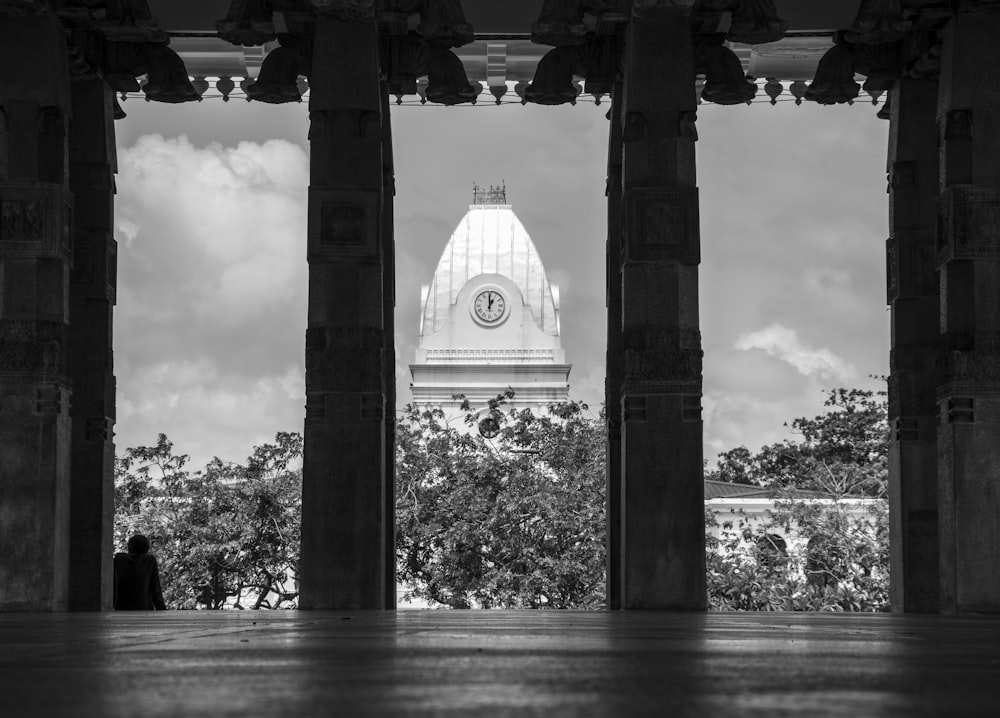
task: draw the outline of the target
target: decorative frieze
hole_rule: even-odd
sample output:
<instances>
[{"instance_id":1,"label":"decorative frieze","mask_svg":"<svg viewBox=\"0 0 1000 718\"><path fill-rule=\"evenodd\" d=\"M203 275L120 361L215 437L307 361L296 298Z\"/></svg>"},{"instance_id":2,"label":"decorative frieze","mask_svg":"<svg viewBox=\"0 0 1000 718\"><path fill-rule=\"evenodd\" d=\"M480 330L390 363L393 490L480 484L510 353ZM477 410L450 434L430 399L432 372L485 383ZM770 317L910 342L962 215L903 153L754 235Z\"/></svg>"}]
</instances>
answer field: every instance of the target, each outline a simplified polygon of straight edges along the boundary
<instances>
[{"instance_id":1,"label":"decorative frieze","mask_svg":"<svg viewBox=\"0 0 1000 718\"><path fill-rule=\"evenodd\" d=\"M357 21L373 17L375 6L375 0L308 0L317 16L331 17L343 21Z\"/></svg>"},{"instance_id":2,"label":"decorative frieze","mask_svg":"<svg viewBox=\"0 0 1000 718\"><path fill-rule=\"evenodd\" d=\"M632 188L625 191L626 224L625 260L630 262L639 261L659 261L674 260L683 264L696 265L700 262L700 244L697 187L661 187L657 188Z\"/></svg>"},{"instance_id":3,"label":"decorative frieze","mask_svg":"<svg viewBox=\"0 0 1000 718\"><path fill-rule=\"evenodd\" d=\"M1000 352L975 350L976 351L944 351L939 358L940 385L957 384L980 387L984 390L976 393L994 393L1000 389Z\"/></svg>"},{"instance_id":4,"label":"decorative frieze","mask_svg":"<svg viewBox=\"0 0 1000 718\"><path fill-rule=\"evenodd\" d=\"M72 195L61 185L49 183L37 184L22 184L6 183L0 185L0 255L10 257L16 256L33 257L60 257L71 263L73 247L72 222Z\"/></svg>"},{"instance_id":5,"label":"decorative frieze","mask_svg":"<svg viewBox=\"0 0 1000 718\"><path fill-rule=\"evenodd\" d=\"M650 393L641 394L630 393L623 398L623 418L625 423L644 422L648 420L647 406ZM685 394L681 391L671 393L684 394L681 398L681 422L701 422L702 416L701 393L691 394ZM616 429L617 434L616 438L621 439L621 425L619 424Z\"/></svg>"},{"instance_id":6,"label":"decorative frieze","mask_svg":"<svg viewBox=\"0 0 1000 718\"><path fill-rule=\"evenodd\" d=\"M0 17L15 18L48 13L50 10L49 3L44 0L0 0Z\"/></svg>"},{"instance_id":7,"label":"decorative frieze","mask_svg":"<svg viewBox=\"0 0 1000 718\"><path fill-rule=\"evenodd\" d=\"M309 188L308 245L308 261L343 261L376 260L380 255L378 224L381 195L379 191L363 191L335 190L316 187Z\"/></svg>"},{"instance_id":8,"label":"decorative frieze","mask_svg":"<svg viewBox=\"0 0 1000 718\"><path fill-rule=\"evenodd\" d=\"M639 12L649 10L659 11L663 10L670 11L682 14L688 14L695 4L695 0L633 0L635 10Z\"/></svg>"},{"instance_id":9,"label":"decorative frieze","mask_svg":"<svg viewBox=\"0 0 1000 718\"><path fill-rule=\"evenodd\" d=\"M68 332L67 324L59 322L22 319L0 319L0 374L38 374L62 376L66 373L66 347Z\"/></svg>"},{"instance_id":10,"label":"decorative frieze","mask_svg":"<svg viewBox=\"0 0 1000 718\"><path fill-rule=\"evenodd\" d=\"M902 0L862 0L860 7L854 21L845 36L848 41L856 43L875 44L895 42L903 38L911 28L912 23L903 15Z\"/></svg>"},{"instance_id":11,"label":"decorative frieze","mask_svg":"<svg viewBox=\"0 0 1000 718\"><path fill-rule=\"evenodd\" d=\"M622 336L624 376L626 385L649 382L658 384L668 382L700 383L702 375L702 353L700 331L692 329L636 328L624 331Z\"/></svg>"},{"instance_id":12,"label":"decorative frieze","mask_svg":"<svg viewBox=\"0 0 1000 718\"><path fill-rule=\"evenodd\" d=\"M983 185L951 185L942 192L938 201L939 222L938 239L938 265L955 260L1000 260L1000 187Z\"/></svg>"},{"instance_id":13,"label":"decorative frieze","mask_svg":"<svg viewBox=\"0 0 1000 718\"><path fill-rule=\"evenodd\" d=\"M380 387L382 383L382 357L384 350L384 332L380 329L365 327L309 327L306 333L306 374L308 391L341 391L356 390L366 387Z\"/></svg>"},{"instance_id":14,"label":"decorative frieze","mask_svg":"<svg viewBox=\"0 0 1000 718\"><path fill-rule=\"evenodd\" d=\"M37 200L30 199L28 200L5 200L0 205L0 241L9 241L38 242L42 241L42 203Z\"/></svg>"}]
</instances>

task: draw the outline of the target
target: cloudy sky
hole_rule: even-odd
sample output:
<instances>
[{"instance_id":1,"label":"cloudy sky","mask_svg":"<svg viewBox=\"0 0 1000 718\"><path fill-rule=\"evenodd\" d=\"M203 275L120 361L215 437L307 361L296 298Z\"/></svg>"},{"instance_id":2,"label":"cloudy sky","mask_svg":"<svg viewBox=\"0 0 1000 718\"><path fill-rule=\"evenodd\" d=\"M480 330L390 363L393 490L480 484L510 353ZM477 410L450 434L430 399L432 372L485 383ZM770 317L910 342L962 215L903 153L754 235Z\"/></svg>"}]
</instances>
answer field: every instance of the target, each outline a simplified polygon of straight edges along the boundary
<instances>
[{"instance_id":1,"label":"cloudy sky","mask_svg":"<svg viewBox=\"0 0 1000 718\"><path fill-rule=\"evenodd\" d=\"M308 177L306 104L277 106L216 99L173 107L129 98L117 126L119 153L116 235L119 245L119 287L114 340L119 401L116 447L152 443L162 431L198 466L214 455L238 461L278 431L302 431L304 397L303 354L306 308L305 224ZM820 411L823 387L875 385L867 376L887 373L888 327L884 283L884 243L887 232L885 153L888 126L868 103L828 108L786 102L734 107L700 105L698 154L702 228L701 316L705 353L705 457L740 444L755 448L788 435L783 422ZM552 281L561 287L563 341L572 367L570 394L597 407L602 399L604 367L604 198L608 104L581 103L573 108L483 104L472 107L399 106L392 113L396 167L397 314L397 381L401 406L408 398L409 368L417 338L420 284L429 281L445 243L471 202L471 185L506 182L509 201L531 235Z\"/></svg>"}]
</instances>

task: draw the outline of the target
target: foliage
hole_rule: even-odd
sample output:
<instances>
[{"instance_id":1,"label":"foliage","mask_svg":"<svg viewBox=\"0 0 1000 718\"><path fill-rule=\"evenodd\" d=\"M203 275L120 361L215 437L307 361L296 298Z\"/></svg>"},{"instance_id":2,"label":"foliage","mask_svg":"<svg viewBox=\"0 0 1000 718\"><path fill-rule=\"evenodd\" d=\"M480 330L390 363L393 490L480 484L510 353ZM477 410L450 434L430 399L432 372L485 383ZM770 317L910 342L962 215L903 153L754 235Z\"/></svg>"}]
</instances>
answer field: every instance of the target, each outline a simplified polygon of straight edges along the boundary
<instances>
[{"instance_id":1,"label":"foliage","mask_svg":"<svg viewBox=\"0 0 1000 718\"><path fill-rule=\"evenodd\" d=\"M161 433L155 446L132 447L116 460L115 513L115 543L123 547L131 534L144 533L150 540L159 561L165 599L169 608L220 608L229 605L239 608L275 608L293 605L298 594L294 586L299 555L301 506L301 471L290 467L302 454L302 440L298 434L278 433L274 442L255 447L245 464L226 463L214 458L203 470L191 473L187 470L188 456L173 454L173 444Z\"/></svg>"},{"instance_id":2,"label":"foliage","mask_svg":"<svg viewBox=\"0 0 1000 718\"><path fill-rule=\"evenodd\" d=\"M398 580L409 587L410 596L458 608L598 608L604 604L604 420L587 414L585 405L573 402L551 407L549 415L537 416L529 411L504 410L510 392L490 402L488 413L501 426L498 436L489 440L471 432L478 418L468 411L464 431L448 424L441 410L421 410L408 405L396 427L396 495Z\"/></svg>"},{"instance_id":3,"label":"foliage","mask_svg":"<svg viewBox=\"0 0 1000 718\"><path fill-rule=\"evenodd\" d=\"M451 426L441 411L406 407L396 426L397 577L412 597L452 607L545 608L600 608L604 600L605 504L605 422L577 402L553 406L545 416L507 408L510 392L489 403L485 416L468 410L464 421ZM825 413L790 422L794 437L752 452L741 446L722 454L707 478L770 487L777 498L774 510L759 524L738 515L719 526L713 512L706 511L709 606L715 610L789 610L868 611L887 609L888 564L885 496L887 433L884 393L852 389L828 390ZM116 460L116 544L122 546L133 532L147 534L160 561L166 600L172 608L276 608L296 605L301 509L300 435L280 433L273 442L256 448L243 465L213 460L201 471L189 472L187 456L175 454L167 437L160 435L156 445L129 449ZM498 435L486 440L474 430L486 415L497 422ZM801 548L784 551L779 537L786 536ZM833 497L833 501L813 501L815 489ZM850 509L864 496L862 516Z\"/></svg>"},{"instance_id":4,"label":"foliage","mask_svg":"<svg viewBox=\"0 0 1000 718\"><path fill-rule=\"evenodd\" d=\"M823 491L839 496L854 494L869 496L884 496L886 491L888 435L886 392L869 390L837 388L826 391L825 412L811 419L803 417L793 420L789 428L798 437L762 447L757 453L751 453L744 445L719 454L715 469L708 472L706 479L772 487L777 489L792 488Z\"/></svg>"},{"instance_id":5,"label":"foliage","mask_svg":"<svg viewBox=\"0 0 1000 718\"><path fill-rule=\"evenodd\" d=\"M888 430L884 392L840 388L827 391L826 412L814 418L796 418L789 427L798 437L761 448L756 454L741 446L720 455L715 470L708 473L710 479L770 487L774 490L775 508L762 523L751 523L745 515L719 525L711 511L706 511L708 593L710 607L716 610L778 610L873 611L888 610L888 512L886 503ZM793 536L798 550L776 552L770 547L769 536ZM830 498L817 501L817 491Z\"/></svg>"},{"instance_id":6,"label":"foliage","mask_svg":"<svg viewBox=\"0 0 1000 718\"><path fill-rule=\"evenodd\" d=\"M780 610L797 611L888 611L888 521L884 502L877 499L864 500L860 516L842 499L824 503L798 497L778 501L771 517L762 524L754 525L744 519L733 529L722 529L720 538L710 532L717 524L717 517L710 510L706 510L708 596L710 609L724 611ZM798 548L790 551L775 550L767 537L796 536Z\"/></svg>"}]
</instances>

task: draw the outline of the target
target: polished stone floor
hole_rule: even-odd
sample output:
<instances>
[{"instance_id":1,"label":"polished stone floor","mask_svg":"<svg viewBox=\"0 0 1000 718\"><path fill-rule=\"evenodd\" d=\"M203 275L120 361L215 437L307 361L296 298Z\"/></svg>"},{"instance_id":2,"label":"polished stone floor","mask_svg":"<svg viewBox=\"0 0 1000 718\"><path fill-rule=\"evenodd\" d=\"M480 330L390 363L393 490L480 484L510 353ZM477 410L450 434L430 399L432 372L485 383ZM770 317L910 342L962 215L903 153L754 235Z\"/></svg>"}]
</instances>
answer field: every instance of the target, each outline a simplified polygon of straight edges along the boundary
<instances>
[{"instance_id":1,"label":"polished stone floor","mask_svg":"<svg viewBox=\"0 0 1000 718\"><path fill-rule=\"evenodd\" d=\"M191 612L92 614L0 614L0 709L5 716L413 716L851 716L1000 716L1000 618L964 618L879 615L582 613L572 612L402 611L397 613Z\"/></svg>"}]
</instances>

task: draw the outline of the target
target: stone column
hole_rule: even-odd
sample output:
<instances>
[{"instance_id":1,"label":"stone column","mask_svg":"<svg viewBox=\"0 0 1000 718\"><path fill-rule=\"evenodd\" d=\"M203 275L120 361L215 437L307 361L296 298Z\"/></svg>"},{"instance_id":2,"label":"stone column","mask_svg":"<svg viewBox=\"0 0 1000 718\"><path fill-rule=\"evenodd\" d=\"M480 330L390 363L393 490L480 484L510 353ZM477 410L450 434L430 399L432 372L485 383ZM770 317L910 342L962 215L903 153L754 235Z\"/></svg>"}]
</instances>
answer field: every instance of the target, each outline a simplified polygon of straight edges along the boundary
<instances>
[{"instance_id":1,"label":"stone column","mask_svg":"<svg viewBox=\"0 0 1000 718\"><path fill-rule=\"evenodd\" d=\"M938 84L935 80L901 79L892 90L888 163L890 222L890 237L887 243L887 298L892 315L889 392L889 473L891 577L891 604L895 612L937 612L939 587L938 554L937 436L936 371L940 340L939 297L935 263L936 201L938 189L937 127L935 113Z\"/></svg>"},{"instance_id":2,"label":"stone column","mask_svg":"<svg viewBox=\"0 0 1000 718\"><path fill-rule=\"evenodd\" d=\"M622 485L621 481L622 375L622 270L622 214L621 209L622 183L622 85L618 81L613 87L610 118L607 184L608 221L606 247L606 280L607 332L605 398L607 429L606 471L607 476L606 499L606 606L609 611L621 609L621 578L622 566L621 505Z\"/></svg>"},{"instance_id":3,"label":"stone column","mask_svg":"<svg viewBox=\"0 0 1000 718\"><path fill-rule=\"evenodd\" d=\"M1000 161L1000 82L996 79L1000 60L1000 14L962 12L950 20L944 31L938 114L940 137L940 180L938 250L941 304L941 328L944 353L938 394L940 417L938 433L939 523L941 539L941 608L947 612L1000 612L1000 462Z\"/></svg>"},{"instance_id":4,"label":"stone column","mask_svg":"<svg viewBox=\"0 0 1000 718\"><path fill-rule=\"evenodd\" d=\"M394 327L395 295L395 266L394 223L393 204L395 191L389 94L387 86L381 88L383 187L381 222L383 262L383 297L384 361L383 378L385 389L385 451L384 468L385 574L385 609L396 608L395 498L395 407L396 401Z\"/></svg>"},{"instance_id":5,"label":"stone column","mask_svg":"<svg viewBox=\"0 0 1000 718\"><path fill-rule=\"evenodd\" d=\"M363 4L321 2L322 7L343 6L345 10L317 17L310 89L311 186L309 192L308 262L310 268L308 322L306 338L306 413L304 433L303 500L300 606L305 609L378 609L386 607L387 510L385 471L386 458L385 291L382 217L383 199L383 124L375 22L369 2L367 11L351 11Z\"/></svg>"},{"instance_id":6,"label":"stone column","mask_svg":"<svg viewBox=\"0 0 1000 718\"><path fill-rule=\"evenodd\" d=\"M99 78L72 82L73 119L70 131L70 185L75 201L74 225L75 247L70 292L69 373L73 383L70 515L70 610L110 610L113 572L114 456L115 381L112 354L112 314L115 301L117 250L113 235L114 176L117 170L114 135L112 90Z\"/></svg>"},{"instance_id":7,"label":"stone column","mask_svg":"<svg viewBox=\"0 0 1000 718\"><path fill-rule=\"evenodd\" d=\"M67 184L67 129L72 113L64 29L52 14L23 17L0 17L0 610L60 611L67 609L69 538L70 460L70 383L66 366L69 313L69 280L73 254L72 199Z\"/></svg>"},{"instance_id":8,"label":"stone column","mask_svg":"<svg viewBox=\"0 0 1000 718\"><path fill-rule=\"evenodd\" d=\"M623 384L622 461L622 609L702 609L706 608L701 399L701 348L698 314L699 219L695 171L695 106L693 55L687 16L690 0L649 0L635 5L627 33L624 68L622 193L623 229L622 309Z\"/></svg>"}]
</instances>

